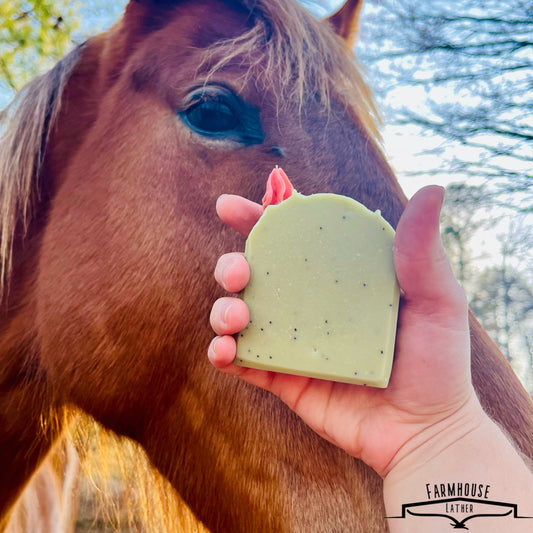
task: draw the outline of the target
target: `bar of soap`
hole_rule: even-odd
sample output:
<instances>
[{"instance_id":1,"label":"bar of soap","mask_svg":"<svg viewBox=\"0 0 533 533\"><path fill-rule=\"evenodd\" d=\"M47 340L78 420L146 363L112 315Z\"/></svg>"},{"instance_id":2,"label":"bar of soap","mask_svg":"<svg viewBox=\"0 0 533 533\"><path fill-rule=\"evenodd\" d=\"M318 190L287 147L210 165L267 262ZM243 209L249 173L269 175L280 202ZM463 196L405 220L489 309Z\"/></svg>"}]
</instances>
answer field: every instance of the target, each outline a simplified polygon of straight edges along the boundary
<instances>
[{"instance_id":1,"label":"bar of soap","mask_svg":"<svg viewBox=\"0 0 533 533\"><path fill-rule=\"evenodd\" d=\"M245 255L251 269L251 278L242 295L250 310L250 323L237 337L236 365L383 388L388 385L393 359L399 298L399 289L394 271L392 251L394 231L378 212L372 212L353 199L335 194L316 194L306 197L293 190L290 196L277 205L269 205L251 232L246 242Z\"/></svg>"}]
</instances>

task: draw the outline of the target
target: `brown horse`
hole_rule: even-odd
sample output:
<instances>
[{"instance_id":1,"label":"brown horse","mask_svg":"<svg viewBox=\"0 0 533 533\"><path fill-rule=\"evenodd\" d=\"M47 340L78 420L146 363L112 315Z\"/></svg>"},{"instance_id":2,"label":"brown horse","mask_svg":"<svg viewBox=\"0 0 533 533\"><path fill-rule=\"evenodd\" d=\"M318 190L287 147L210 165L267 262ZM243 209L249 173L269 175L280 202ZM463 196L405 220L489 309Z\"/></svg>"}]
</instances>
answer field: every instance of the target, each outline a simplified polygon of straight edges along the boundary
<instances>
[{"instance_id":1,"label":"brown horse","mask_svg":"<svg viewBox=\"0 0 533 533\"><path fill-rule=\"evenodd\" d=\"M219 294L211 275L217 255L243 246L243 241L215 219L214 206L219 193L232 192L257 200L261 197L267 173L280 163L301 192L331 191L354 197L396 224L406 201L377 145L370 98L350 55L361 2L349 0L337 14L320 22L291 0L131 0L123 19L106 33L89 40L47 74L28 85L5 115L0 162L1 269L3 300L0 329L0 512L4 516L61 431L62 411L71 404L81 408L105 426L142 444L151 460L210 530L221 532L329 531L372 532L386 530L380 480L369 468L317 437L274 397L211 369L205 354L212 334L208 325L209 306ZM488 413L503 426L526 456L533 457L533 405L502 356L472 317L473 376L479 396Z\"/></svg>"}]
</instances>

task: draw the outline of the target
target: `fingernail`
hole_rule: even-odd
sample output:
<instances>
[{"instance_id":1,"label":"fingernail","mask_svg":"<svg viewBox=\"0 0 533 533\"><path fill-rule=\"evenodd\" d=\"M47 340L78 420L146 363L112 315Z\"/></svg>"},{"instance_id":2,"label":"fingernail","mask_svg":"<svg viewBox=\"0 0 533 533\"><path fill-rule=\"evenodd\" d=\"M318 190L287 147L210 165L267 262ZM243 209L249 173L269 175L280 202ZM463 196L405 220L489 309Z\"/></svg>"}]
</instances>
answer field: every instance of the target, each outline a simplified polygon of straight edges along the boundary
<instances>
[{"instance_id":1,"label":"fingernail","mask_svg":"<svg viewBox=\"0 0 533 533\"><path fill-rule=\"evenodd\" d=\"M441 207L444 200L446 191L445 187L438 185L440 186L437 186L440 191L441 196L440 200L441 204Z\"/></svg>"},{"instance_id":2,"label":"fingernail","mask_svg":"<svg viewBox=\"0 0 533 533\"><path fill-rule=\"evenodd\" d=\"M216 281L226 290L227 290L226 284L225 281L225 274L227 267L226 263L221 263L220 259L215 266L214 276Z\"/></svg>"},{"instance_id":3,"label":"fingernail","mask_svg":"<svg viewBox=\"0 0 533 533\"><path fill-rule=\"evenodd\" d=\"M233 306L233 304L230 304L226 309L224 312L223 319L223 320L225 324L228 324L229 313L231 309Z\"/></svg>"},{"instance_id":4,"label":"fingernail","mask_svg":"<svg viewBox=\"0 0 533 533\"><path fill-rule=\"evenodd\" d=\"M218 335L217 337L216 337L212 340L208 349L208 357L210 360L214 357L216 356L216 345L219 339Z\"/></svg>"},{"instance_id":5,"label":"fingernail","mask_svg":"<svg viewBox=\"0 0 533 533\"><path fill-rule=\"evenodd\" d=\"M216 203L216 209L218 214L218 210L220 202L223 201L226 196L229 196L226 194L222 194L217 198Z\"/></svg>"}]
</instances>

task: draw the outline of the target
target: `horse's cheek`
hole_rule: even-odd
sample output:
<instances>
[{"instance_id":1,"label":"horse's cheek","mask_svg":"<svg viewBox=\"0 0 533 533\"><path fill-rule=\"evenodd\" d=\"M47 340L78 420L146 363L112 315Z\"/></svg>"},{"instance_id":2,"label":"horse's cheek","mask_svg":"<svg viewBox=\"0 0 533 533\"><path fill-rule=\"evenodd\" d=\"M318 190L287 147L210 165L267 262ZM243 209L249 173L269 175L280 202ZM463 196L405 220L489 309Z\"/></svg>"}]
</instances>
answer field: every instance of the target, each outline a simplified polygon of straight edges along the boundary
<instances>
[{"instance_id":1,"label":"horse's cheek","mask_svg":"<svg viewBox=\"0 0 533 533\"><path fill-rule=\"evenodd\" d=\"M209 298L214 289L208 250L211 238L198 236L197 222L187 217L180 221L176 216L175 202L152 196L152 203L131 189L128 207L121 210L109 200L109 185L90 175L84 182L67 180L54 199L42 243L37 281L37 318L41 356L50 380L55 386L61 400L75 403L118 431L132 433L129 422L156 408L165 409L174 397L188 365L181 360L192 356L191 345L199 346L203 337L207 346L210 335L207 321ZM149 409L144 398L146 389L151 390ZM125 192L114 189L113 196L123 197ZM144 213L138 203L144 202ZM86 178L88 173L76 172Z\"/></svg>"}]
</instances>

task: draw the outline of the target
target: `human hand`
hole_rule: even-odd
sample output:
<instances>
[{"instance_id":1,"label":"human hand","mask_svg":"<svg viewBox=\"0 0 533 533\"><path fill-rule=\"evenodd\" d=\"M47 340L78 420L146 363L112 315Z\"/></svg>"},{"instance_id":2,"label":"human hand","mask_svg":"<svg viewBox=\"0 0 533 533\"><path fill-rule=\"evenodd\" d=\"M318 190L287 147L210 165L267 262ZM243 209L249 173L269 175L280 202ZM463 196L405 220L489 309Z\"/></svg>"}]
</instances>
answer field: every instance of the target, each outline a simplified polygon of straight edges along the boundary
<instances>
[{"instance_id":1,"label":"human hand","mask_svg":"<svg viewBox=\"0 0 533 533\"><path fill-rule=\"evenodd\" d=\"M216 301L211 312L211 324L217 335L209 347L208 356L214 367L270 391L278 396L320 435L352 455L361 459L384 477L396 462L406 444L430 428L446 426L446 421L465 419L473 424L481 411L471 384L468 310L465 295L455 279L441 244L438 228L438 219L444 191L438 187L430 186L421 190L411 199L398 225L394 246L395 267L402 294L399 316L394 364L388 388L380 389L234 366L236 344L232 335L244 329L250 319L246 305L240 298L226 297ZM217 210L221 219L246 236L262 213L261 206L237 196L225 195L217 201ZM220 258L215 271L216 280L229 292L238 292L245 287L249 279L249 268L243 254L229 253Z\"/></svg>"}]
</instances>

